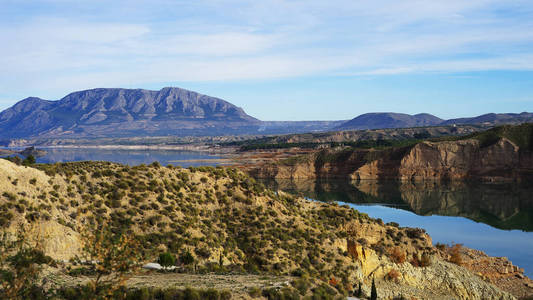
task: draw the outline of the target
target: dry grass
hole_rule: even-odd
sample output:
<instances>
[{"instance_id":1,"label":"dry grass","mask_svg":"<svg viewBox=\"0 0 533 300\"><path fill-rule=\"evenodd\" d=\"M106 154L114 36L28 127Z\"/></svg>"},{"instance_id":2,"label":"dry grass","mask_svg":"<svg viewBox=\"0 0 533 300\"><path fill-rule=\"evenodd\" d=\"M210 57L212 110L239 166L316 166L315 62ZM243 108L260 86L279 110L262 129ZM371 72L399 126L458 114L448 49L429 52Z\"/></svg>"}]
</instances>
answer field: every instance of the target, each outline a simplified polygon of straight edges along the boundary
<instances>
[{"instance_id":1,"label":"dry grass","mask_svg":"<svg viewBox=\"0 0 533 300\"><path fill-rule=\"evenodd\" d=\"M404 263L406 260L406 254L400 248L396 247L394 247L390 252L389 254L392 261L398 264Z\"/></svg>"},{"instance_id":2,"label":"dry grass","mask_svg":"<svg viewBox=\"0 0 533 300\"><path fill-rule=\"evenodd\" d=\"M399 280L400 275L401 275L397 270L393 269L386 274L385 279L391 281L398 282Z\"/></svg>"},{"instance_id":3,"label":"dry grass","mask_svg":"<svg viewBox=\"0 0 533 300\"><path fill-rule=\"evenodd\" d=\"M450 246L449 252L450 256L449 261L455 264L460 265L463 263L461 254L462 244L454 244L451 248Z\"/></svg>"}]
</instances>

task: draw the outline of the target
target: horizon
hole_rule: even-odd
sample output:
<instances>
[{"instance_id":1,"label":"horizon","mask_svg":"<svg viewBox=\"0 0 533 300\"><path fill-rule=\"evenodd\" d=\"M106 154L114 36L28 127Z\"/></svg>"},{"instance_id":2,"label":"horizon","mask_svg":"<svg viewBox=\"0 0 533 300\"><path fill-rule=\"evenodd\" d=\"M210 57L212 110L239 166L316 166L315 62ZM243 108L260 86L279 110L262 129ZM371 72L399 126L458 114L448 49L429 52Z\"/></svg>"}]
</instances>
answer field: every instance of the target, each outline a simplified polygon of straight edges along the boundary
<instances>
[{"instance_id":1,"label":"horizon","mask_svg":"<svg viewBox=\"0 0 533 300\"><path fill-rule=\"evenodd\" d=\"M226 0L216 2L204 1L193 2L160 0L128 2L80 1L76 3L60 0L38 0L28 4L15 1L1 0L0 41L4 46L0 51L0 112L29 96L45 99L60 99L73 91L112 86L158 90L165 86L175 86L225 100L242 108L250 115L262 120L283 121L322 120L347 120L368 112L429 113L443 119L478 116L488 113L517 113L533 110L533 4L527 1L434 1L429 3L413 0L400 3L382 0L373 2L337 0L326 4L319 1L264 1L260 3Z\"/></svg>"}]
</instances>

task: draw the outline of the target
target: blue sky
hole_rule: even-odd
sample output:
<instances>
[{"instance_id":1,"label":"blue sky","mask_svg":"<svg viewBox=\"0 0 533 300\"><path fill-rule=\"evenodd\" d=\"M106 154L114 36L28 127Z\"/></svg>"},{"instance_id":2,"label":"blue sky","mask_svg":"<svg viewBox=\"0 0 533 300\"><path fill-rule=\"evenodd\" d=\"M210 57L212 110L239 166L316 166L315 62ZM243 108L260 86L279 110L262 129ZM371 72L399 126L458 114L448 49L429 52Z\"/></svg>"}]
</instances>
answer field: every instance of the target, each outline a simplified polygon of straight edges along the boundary
<instances>
[{"instance_id":1,"label":"blue sky","mask_svg":"<svg viewBox=\"0 0 533 300\"><path fill-rule=\"evenodd\" d=\"M99 87L118 87L159 89L165 86L178 86L225 99L245 109L249 114L264 120L320 120L349 119L366 112L387 111L410 113L428 112L443 118L470 116L491 112L512 112L533 111L533 2L517 0L496 1L486 0L407 0L403 1L315 0L289 1L275 0L247 1L218 0L174 1L165 0L137 1L0 0L0 109L4 109L29 95L48 99L58 99L73 91Z\"/></svg>"}]
</instances>

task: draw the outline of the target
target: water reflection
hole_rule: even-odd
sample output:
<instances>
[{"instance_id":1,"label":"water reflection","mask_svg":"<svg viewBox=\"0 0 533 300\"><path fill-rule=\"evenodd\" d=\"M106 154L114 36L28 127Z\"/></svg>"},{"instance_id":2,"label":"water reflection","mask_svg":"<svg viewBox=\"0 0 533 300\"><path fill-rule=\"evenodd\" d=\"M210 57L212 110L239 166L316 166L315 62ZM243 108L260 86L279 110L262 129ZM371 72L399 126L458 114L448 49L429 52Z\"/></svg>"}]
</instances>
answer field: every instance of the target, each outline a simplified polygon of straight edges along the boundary
<instances>
[{"instance_id":1,"label":"water reflection","mask_svg":"<svg viewBox=\"0 0 533 300\"><path fill-rule=\"evenodd\" d=\"M300 181L278 180L276 181L262 181L269 187L302 194L307 197L323 201L340 201L358 204L379 204L407 210L423 216L437 215L446 216L461 216L475 221L484 223L496 228L509 230L516 229L530 232L533 231L533 188L526 183L492 183L464 182L444 183L431 181L427 182L403 182L391 181L381 182L368 180L349 182L337 180L318 181L312 180Z\"/></svg>"}]
</instances>

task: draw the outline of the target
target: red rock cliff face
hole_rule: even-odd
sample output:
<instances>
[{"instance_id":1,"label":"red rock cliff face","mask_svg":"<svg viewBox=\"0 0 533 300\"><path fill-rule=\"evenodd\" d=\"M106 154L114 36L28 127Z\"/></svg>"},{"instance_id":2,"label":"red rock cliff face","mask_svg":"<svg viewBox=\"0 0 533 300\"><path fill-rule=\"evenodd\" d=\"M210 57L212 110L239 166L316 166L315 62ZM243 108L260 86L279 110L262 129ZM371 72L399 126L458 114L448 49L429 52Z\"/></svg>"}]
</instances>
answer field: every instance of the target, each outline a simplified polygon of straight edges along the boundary
<instances>
[{"instance_id":1,"label":"red rock cliff face","mask_svg":"<svg viewBox=\"0 0 533 300\"><path fill-rule=\"evenodd\" d=\"M362 150L346 151L327 161L322 161L324 153L314 154L303 162L290 165L275 164L260 166L252 173L258 177L303 179L308 178L342 178L354 180L377 179L422 180L460 180L468 178L476 178L486 180L514 180L533 173L533 154L528 151L520 151L519 147L503 137L495 144L482 148L477 140L468 140L444 142L423 142L409 148L377 151L371 150Z\"/></svg>"}]
</instances>

